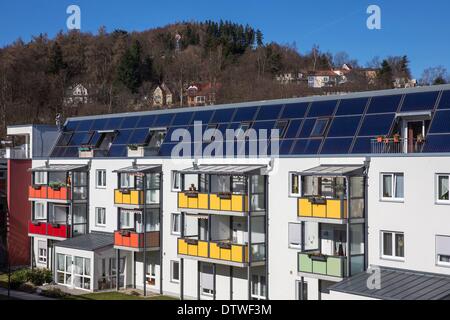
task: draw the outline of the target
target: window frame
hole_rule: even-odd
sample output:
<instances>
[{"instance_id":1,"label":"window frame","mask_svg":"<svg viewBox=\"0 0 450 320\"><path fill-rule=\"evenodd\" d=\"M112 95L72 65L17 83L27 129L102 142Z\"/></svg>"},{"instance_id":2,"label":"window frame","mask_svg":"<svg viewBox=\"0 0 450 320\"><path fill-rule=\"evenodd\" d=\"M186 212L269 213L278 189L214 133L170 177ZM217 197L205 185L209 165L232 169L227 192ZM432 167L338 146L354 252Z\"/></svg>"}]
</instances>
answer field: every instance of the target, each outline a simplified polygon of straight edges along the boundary
<instances>
[{"instance_id":1,"label":"window frame","mask_svg":"<svg viewBox=\"0 0 450 320\"><path fill-rule=\"evenodd\" d=\"M450 193L449 195L449 199L447 200L443 200L439 199L439 181L440 177L447 177L448 179L448 188L450 191L450 174L440 173L436 173L435 176L435 203L441 205L450 205Z\"/></svg>"},{"instance_id":2,"label":"window frame","mask_svg":"<svg viewBox=\"0 0 450 320\"><path fill-rule=\"evenodd\" d=\"M38 172L34 172L33 177L33 185L40 186L42 186L47 185L48 181L48 173L46 172L40 171L36 171ZM37 179L37 177L43 178L41 179Z\"/></svg>"},{"instance_id":3,"label":"window frame","mask_svg":"<svg viewBox=\"0 0 450 320\"><path fill-rule=\"evenodd\" d=\"M300 237L302 237L303 227L301 222L289 222L288 225L288 247L291 249L302 249L302 245L301 241L298 245L293 245L290 241L290 226L293 225L299 225L300 227Z\"/></svg>"},{"instance_id":4,"label":"window frame","mask_svg":"<svg viewBox=\"0 0 450 320\"><path fill-rule=\"evenodd\" d=\"M326 134L326 132L330 123L330 118L317 118L313 127L310 134L310 137L324 137ZM315 133L315 131L321 121L326 121L325 125L320 133L321 134Z\"/></svg>"},{"instance_id":5,"label":"window frame","mask_svg":"<svg viewBox=\"0 0 450 320\"><path fill-rule=\"evenodd\" d=\"M450 255L444 254L440 254L438 251L437 244L439 236L440 237L450 238L450 236L438 234L438 235L435 236L435 252L436 266L450 268L450 260L448 261L440 261L440 257L443 256L448 257L450 258Z\"/></svg>"},{"instance_id":6,"label":"window frame","mask_svg":"<svg viewBox=\"0 0 450 320\"><path fill-rule=\"evenodd\" d=\"M34 202L33 209L33 219L36 220L45 220L47 219L47 215L45 203L43 202ZM38 205L42 207L42 217L37 217L36 214L36 209L37 205Z\"/></svg>"},{"instance_id":7,"label":"window frame","mask_svg":"<svg viewBox=\"0 0 450 320\"><path fill-rule=\"evenodd\" d=\"M289 172L289 184L288 189L289 187L289 191L288 193L290 198L297 198L301 197L302 193L302 176L297 172L291 172L293 171ZM292 192L292 188L293 176L297 176L298 180L298 193L294 193Z\"/></svg>"},{"instance_id":8,"label":"window frame","mask_svg":"<svg viewBox=\"0 0 450 320\"><path fill-rule=\"evenodd\" d=\"M171 234L174 235L178 236L181 235L181 213L174 212L172 213L171 214ZM176 231L174 227L175 225L175 220L176 222L175 216L178 216L178 230L180 231Z\"/></svg>"},{"instance_id":9,"label":"window frame","mask_svg":"<svg viewBox=\"0 0 450 320\"><path fill-rule=\"evenodd\" d=\"M106 227L106 208L102 207L95 207L95 226L98 227ZM102 210L103 214L103 223L99 223L98 220L99 214Z\"/></svg>"},{"instance_id":10,"label":"window frame","mask_svg":"<svg viewBox=\"0 0 450 320\"><path fill-rule=\"evenodd\" d=\"M384 230L380 232L380 258L384 260L390 260L394 261L403 262L407 259L406 258L405 233L404 232L396 231L386 231ZM384 252L384 234L391 234L392 238L392 255L386 255ZM403 237L403 257L395 255L397 254L396 249L396 236L398 235L402 235Z\"/></svg>"},{"instance_id":11,"label":"window frame","mask_svg":"<svg viewBox=\"0 0 450 320\"><path fill-rule=\"evenodd\" d=\"M106 180L106 169L97 169L96 172L96 189L106 189L107 185ZM101 172L101 179L99 179L99 175ZM102 182L102 184L99 183ZM98 181L101 180L103 181Z\"/></svg>"},{"instance_id":12,"label":"window frame","mask_svg":"<svg viewBox=\"0 0 450 320\"><path fill-rule=\"evenodd\" d=\"M180 262L175 260L171 260L170 263L170 282L175 283L180 283ZM174 276L174 265L177 264L178 266L178 279L175 279Z\"/></svg>"},{"instance_id":13,"label":"window frame","mask_svg":"<svg viewBox=\"0 0 450 320\"><path fill-rule=\"evenodd\" d=\"M45 241L38 241L38 263L42 264L46 264L48 260L47 254L48 250L47 245L45 247L41 247L40 244L41 243L47 244L46 243ZM41 255L41 251L42 249L42 253Z\"/></svg>"},{"instance_id":14,"label":"window frame","mask_svg":"<svg viewBox=\"0 0 450 320\"><path fill-rule=\"evenodd\" d=\"M380 201L387 202L401 202L401 203L405 201L405 174L401 172L382 172L384 173L380 173ZM384 196L384 177L387 176L391 176L391 189L392 195L393 196L389 197ZM400 198L396 196L397 192L396 186L397 184L397 177L399 176L403 176L403 196L404 197Z\"/></svg>"},{"instance_id":15,"label":"window frame","mask_svg":"<svg viewBox=\"0 0 450 320\"><path fill-rule=\"evenodd\" d=\"M171 191L174 192L180 192L182 191L181 174L179 171L172 171L171 178ZM178 186L177 188L176 186L176 182L178 182ZM177 180L178 178L178 181Z\"/></svg>"}]
</instances>

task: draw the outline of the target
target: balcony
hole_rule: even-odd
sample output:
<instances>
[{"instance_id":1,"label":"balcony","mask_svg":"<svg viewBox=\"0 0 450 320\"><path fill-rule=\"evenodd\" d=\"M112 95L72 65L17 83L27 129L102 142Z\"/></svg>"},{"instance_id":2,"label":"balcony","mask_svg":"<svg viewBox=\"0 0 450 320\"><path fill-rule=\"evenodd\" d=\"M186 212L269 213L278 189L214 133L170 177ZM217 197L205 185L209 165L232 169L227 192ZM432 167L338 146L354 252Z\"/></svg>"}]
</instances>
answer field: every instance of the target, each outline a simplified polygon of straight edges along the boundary
<instances>
[{"instance_id":1,"label":"balcony","mask_svg":"<svg viewBox=\"0 0 450 320\"><path fill-rule=\"evenodd\" d=\"M143 205L145 204L144 191L140 190L132 189L116 189L114 195L114 201L115 205L125 205L138 206Z\"/></svg>"},{"instance_id":2,"label":"balcony","mask_svg":"<svg viewBox=\"0 0 450 320\"><path fill-rule=\"evenodd\" d=\"M71 236L70 226L63 224L54 224L43 221L42 222L38 221L29 221L28 230L29 235L36 235L50 237L50 238L65 239L70 238Z\"/></svg>"},{"instance_id":3,"label":"balcony","mask_svg":"<svg viewBox=\"0 0 450 320\"><path fill-rule=\"evenodd\" d=\"M138 251L142 251L146 248L147 250L152 249L159 249L160 245L160 232L156 231L143 233L138 233L132 230L121 230L115 232L114 237L114 246L123 250ZM144 246L144 239L145 240L145 248Z\"/></svg>"},{"instance_id":4,"label":"balcony","mask_svg":"<svg viewBox=\"0 0 450 320\"><path fill-rule=\"evenodd\" d=\"M196 258L214 263L222 263L228 265L245 266L249 261L249 254L248 245L236 244L228 242L210 242L193 239L183 238L178 238L178 255L185 256L192 258ZM259 262L264 261L264 254L253 256L253 262Z\"/></svg>"},{"instance_id":5,"label":"balcony","mask_svg":"<svg viewBox=\"0 0 450 320\"><path fill-rule=\"evenodd\" d=\"M337 280L344 278L346 275L346 257L321 255L316 253L298 253L298 269L299 273L315 275L319 278L329 279L331 280L335 278Z\"/></svg>"},{"instance_id":6,"label":"balcony","mask_svg":"<svg viewBox=\"0 0 450 320\"><path fill-rule=\"evenodd\" d=\"M415 153L420 153L425 142L425 139L418 139L396 138L387 138L379 137L379 138L371 140L371 153L376 154L392 154Z\"/></svg>"},{"instance_id":7,"label":"balcony","mask_svg":"<svg viewBox=\"0 0 450 320\"><path fill-rule=\"evenodd\" d=\"M332 220L342 220L347 219L347 200L343 199L329 199L318 197L316 198L312 197L307 198L302 198L298 199L298 217L303 218L329 219Z\"/></svg>"},{"instance_id":8,"label":"balcony","mask_svg":"<svg viewBox=\"0 0 450 320\"><path fill-rule=\"evenodd\" d=\"M38 186L29 186L29 199L43 199L61 201L70 201L72 197L71 194L70 188L66 187L60 187Z\"/></svg>"},{"instance_id":9,"label":"balcony","mask_svg":"<svg viewBox=\"0 0 450 320\"><path fill-rule=\"evenodd\" d=\"M214 211L242 213L248 212L249 207L248 202L248 196L244 195L234 194L226 193L228 194L213 194L193 192L178 192L178 208L182 209L203 210Z\"/></svg>"}]
</instances>

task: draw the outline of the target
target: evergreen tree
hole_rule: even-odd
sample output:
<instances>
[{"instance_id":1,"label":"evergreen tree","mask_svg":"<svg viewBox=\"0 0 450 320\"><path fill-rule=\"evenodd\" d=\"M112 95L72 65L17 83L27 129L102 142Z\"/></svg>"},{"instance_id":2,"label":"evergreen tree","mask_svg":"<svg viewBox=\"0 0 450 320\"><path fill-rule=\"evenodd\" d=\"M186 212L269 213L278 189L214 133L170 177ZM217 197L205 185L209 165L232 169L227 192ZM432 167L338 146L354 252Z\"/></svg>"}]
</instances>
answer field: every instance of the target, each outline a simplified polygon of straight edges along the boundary
<instances>
[{"instance_id":1,"label":"evergreen tree","mask_svg":"<svg viewBox=\"0 0 450 320\"><path fill-rule=\"evenodd\" d=\"M58 42L55 42L51 49L50 57L49 62L48 72L52 74L57 74L62 70L67 68L67 66L64 61L63 58L62 50Z\"/></svg>"},{"instance_id":2,"label":"evergreen tree","mask_svg":"<svg viewBox=\"0 0 450 320\"><path fill-rule=\"evenodd\" d=\"M256 39L257 45L258 47L262 47L263 45L263 35L261 31L261 30L258 29L256 32Z\"/></svg>"},{"instance_id":3,"label":"evergreen tree","mask_svg":"<svg viewBox=\"0 0 450 320\"><path fill-rule=\"evenodd\" d=\"M438 77L434 79L433 84L434 85L438 85L447 84L447 82L442 76L438 76Z\"/></svg>"},{"instance_id":4,"label":"evergreen tree","mask_svg":"<svg viewBox=\"0 0 450 320\"><path fill-rule=\"evenodd\" d=\"M386 87L390 87L392 86L393 74L392 68L387 60L383 60L378 76L381 85L382 85Z\"/></svg>"},{"instance_id":5,"label":"evergreen tree","mask_svg":"<svg viewBox=\"0 0 450 320\"><path fill-rule=\"evenodd\" d=\"M139 41L135 41L131 47L126 51L121 60L118 67L117 73L117 77L118 81L124 85L133 93L137 93L142 83L141 68L141 45Z\"/></svg>"}]
</instances>

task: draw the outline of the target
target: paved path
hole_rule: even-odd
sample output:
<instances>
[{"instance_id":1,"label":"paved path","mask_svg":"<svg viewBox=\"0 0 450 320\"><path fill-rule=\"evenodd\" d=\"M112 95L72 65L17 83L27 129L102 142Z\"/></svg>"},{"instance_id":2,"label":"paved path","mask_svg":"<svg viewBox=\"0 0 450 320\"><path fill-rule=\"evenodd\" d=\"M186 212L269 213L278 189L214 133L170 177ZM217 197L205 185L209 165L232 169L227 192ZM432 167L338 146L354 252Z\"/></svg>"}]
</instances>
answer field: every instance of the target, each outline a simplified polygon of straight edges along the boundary
<instances>
[{"instance_id":1,"label":"paved path","mask_svg":"<svg viewBox=\"0 0 450 320\"><path fill-rule=\"evenodd\" d=\"M56 300L51 298L50 298L38 295L39 294L32 294L19 291L11 290L10 293L11 293L11 297L16 299L23 300ZM0 295L7 296L8 294L8 290L4 288L0 288Z\"/></svg>"}]
</instances>

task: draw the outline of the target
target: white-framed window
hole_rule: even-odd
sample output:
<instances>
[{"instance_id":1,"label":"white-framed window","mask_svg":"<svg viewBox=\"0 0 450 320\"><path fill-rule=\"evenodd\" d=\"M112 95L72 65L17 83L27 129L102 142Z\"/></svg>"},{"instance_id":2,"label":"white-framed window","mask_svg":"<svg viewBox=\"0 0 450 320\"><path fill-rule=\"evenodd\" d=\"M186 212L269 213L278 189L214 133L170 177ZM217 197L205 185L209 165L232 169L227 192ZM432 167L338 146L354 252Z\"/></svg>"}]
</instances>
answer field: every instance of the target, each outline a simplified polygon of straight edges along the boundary
<instances>
[{"instance_id":1,"label":"white-framed window","mask_svg":"<svg viewBox=\"0 0 450 320\"><path fill-rule=\"evenodd\" d=\"M45 185L47 182L47 173L45 172L35 172L34 175L34 184L37 185Z\"/></svg>"},{"instance_id":2,"label":"white-framed window","mask_svg":"<svg viewBox=\"0 0 450 320\"><path fill-rule=\"evenodd\" d=\"M201 294L207 296L213 296L214 294L214 278L213 267L211 264L203 263L201 265L201 273L200 282Z\"/></svg>"},{"instance_id":3,"label":"white-framed window","mask_svg":"<svg viewBox=\"0 0 450 320\"><path fill-rule=\"evenodd\" d=\"M302 224L300 223L289 223L288 230L289 248L297 249L301 249L302 241Z\"/></svg>"},{"instance_id":4,"label":"white-framed window","mask_svg":"<svg viewBox=\"0 0 450 320\"><path fill-rule=\"evenodd\" d=\"M134 211L132 210L120 209L120 228L123 229L129 229L133 228Z\"/></svg>"},{"instance_id":5,"label":"white-framed window","mask_svg":"<svg viewBox=\"0 0 450 320\"><path fill-rule=\"evenodd\" d=\"M73 262L73 283L74 287L87 290L91 290L91 266L90 259L88 258L79 257L75 256Z\"/></svg>"},{"instance_id":6,"label":"white-framed window","mask_svg":"<svg viewBox=\"0 0 450 320\"><path fill-rule=\"evenodd\" d=\"M447 236L439 235L437 236L436 237L436 263L439 267L440 266L450 267L450 236Z\"/></svg>"},{"instance_id":7,"label":"white-framed window","mask_svg":"<svg viewBox=\"0 0 450 320\"><path fill-rule=\"evenodd\" d=\"M399 260L403 261L405 257L405 242L404 233L400 232L382 231L381 234L381 257L383 258L390 259Z\"/></svg>"},{"instance_id":8,"label":"white-framed window","mask_svg":"<svg viewBox=\"0 0 450 320\"><path fill-rule=\"evenodd\" d=\"M404 201L404 173L382 173L381 176L381 200Z\"/></svg>"},{"instance_id":9,"label":"white-framed window","mask_svg":"<svg viewBox=\"0 0 450 320\"><path fill-rule=\"evenodd\" d=\"M177 261L171 260L170 263L171 270L170 271L171 279L170 277L171 282L178 283L179 283L180 279L180 263Z\"/></svg>"},{"instance_id":10,"label":"white-framed window","mask_svg":"<svg viewBox=\"0 0 450 320\"><path fill-rule=\"evenodd\" d=\"M289 196L292 197L300 197L301 195L301 177L298 173L292 172L290 172L289 175Z\"/></svg>"},{"instance_id":11,"label":"white-framed window","mask_svg":"<svg viewBox=\"0 0 450 320\"><path fill-rule=\"evenodd\" d=\"M251 292L252 301L253 300L265 300L266 298L266 277L263 275L252 275Z\"/></svg>"},{"instance_id":12,"label":"white-framed window","mask_svg":"<svg viewBox=\"0 0 450 320\"><path fill-rule=\"evenodd\" d=\"M59 284L68 285L72 285L73 278L72 275L72 256L63 254L57 254L57 278L56 282Z\"/></svg>"},{"instance_id":13,"label":"white-framed window","mask_svg":"<svg viewBox=\"0 0 450 320\"><path fill-rule=\"evenodd\" d=\"M177 192L181 191L181 173L176 171L172 171L172 180L171 182L172 192Z\"/></svg>"},{"instance_id":14,"label":"white-framed window","mask_svg":"<svg viewBox=\"0 0 450 320\"><path fill-rule=\"evenodd\" d=\"M96 188L101 189L107 188L106 187L106 170L102 169L98 170L96 170Z\"/></svg>"},{"instance_id":15,"label":"white-framed window","mask_svg":"<svg viewBox=\"0 0 450 320\"><path fill-rule=\"evenodd\" d=\"M120 187L124 189L130 189L134 188L134 175L132 175L127 173L123 173L121 174L120 175Z\"/></svg>"},{"instance_id":16,"label":"white-framed window","mask_svg":"<svg viewBox=\"0 0 450 320\"><path fill-rule=\"evenodd\" d=\"M45 204L41 202L35 202L34 205L34 219L37 220L44 220L46 219Z\"/></svg>"},{"instance_id":17,"label":"white-framed window","mask_svg":"<svg viewBox=\"0 0 450 320\"><path fill-rule=\"evenodd\" d=\"M181 214L179 213L172 213L171 216L171 233L174 235L180 235L181 233Z\"/></svg>"},{"instance_id":18,"label":"white-framed window","mask_svg":"<svg viewBox=\"0 0 450 320\"><path fill-rule=\"evenodd\" d=\"M96 207L95 210L95 222L96 226L105 226L106 224L106 208Z\"/></svg>"},{"instance_id":19,"label":"white-framed window","mask_svg":"<svg viewBox=\"0 0 450 320\"><path fill-rule=\"evenodd\" d=\"M42 264L46 264L47 262L47 245L46 241L38 241L38 262Z\"/></svg>"},{"instance_id":20,"label":"white-framed window","mask_svg":"<svg viewBox=\"0 0 450 320\"><path fill-rule=\"evenodd\" d=\"M449 185L450 175L448 174L437 174L436 177L436 201L437 203L446 204L450 204L449 189Z\"/></svg>"}]
</instances>

